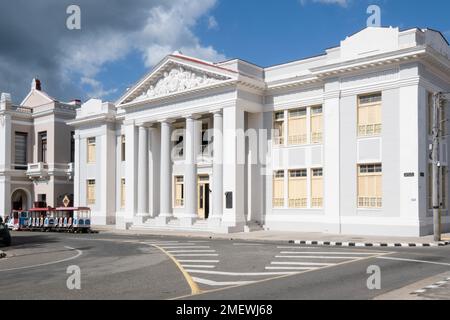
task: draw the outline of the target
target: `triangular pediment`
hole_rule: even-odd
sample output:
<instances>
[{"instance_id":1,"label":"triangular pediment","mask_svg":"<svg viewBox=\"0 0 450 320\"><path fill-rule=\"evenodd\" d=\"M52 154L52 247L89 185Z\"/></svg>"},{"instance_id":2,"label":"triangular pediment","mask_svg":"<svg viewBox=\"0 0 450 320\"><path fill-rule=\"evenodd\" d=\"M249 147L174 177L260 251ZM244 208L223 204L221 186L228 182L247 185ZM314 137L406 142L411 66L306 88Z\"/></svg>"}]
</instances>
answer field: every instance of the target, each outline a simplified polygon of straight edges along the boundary
<instances>
[{"instance_id":1,"label":"triangular pediment","mask_svg":"<svg viewBox=\"0 0 450 320\"><path fill-rule=\"evenodd\" d=\"M155 99L196 90L213 86L233 79L235 76L231 70L224 69L211 64L207 64L203 62L194 60L189 61L183 57L177 57L169 56L169 57L124 95L119 101L118 105Z\"/></svg>"},{"instance_id":2,"label":"triangular pediment","mask_svg":"<svg viewBox=\"0 0 450 320\"><path fill-rule=\"evenodd\" d=\"M46 94L38 90L32 89L29 93L20 104L22 106L33 108L33 107L40 106L52 103L55 101Z\"/></svg>"}]
</instances>

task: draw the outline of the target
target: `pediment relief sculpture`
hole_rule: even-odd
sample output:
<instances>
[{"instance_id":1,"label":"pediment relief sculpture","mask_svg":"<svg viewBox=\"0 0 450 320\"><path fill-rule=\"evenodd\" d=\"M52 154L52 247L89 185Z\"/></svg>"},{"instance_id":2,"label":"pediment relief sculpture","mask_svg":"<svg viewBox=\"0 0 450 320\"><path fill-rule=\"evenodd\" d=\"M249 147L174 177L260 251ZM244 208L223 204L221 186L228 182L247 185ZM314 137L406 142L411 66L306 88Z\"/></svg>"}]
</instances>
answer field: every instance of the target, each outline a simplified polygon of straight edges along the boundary
<instances>
[{"instance_id":1,"label":"pediment relief sculpture","mask_svg":"<svg viewBox=\"0 0 450 320\"><path fill-rule=\"evenodd\" d=\"M166 95L190 90L196 88L215 84L227 79L226 77L215 77L185 69L186 68L181 67L177 68L174 68L169 71L164 72L163 77L149 85L145 88L142 94L137 97L134 101L140 101L146 99L163 96Z\"/></svg>"}]
</instances>

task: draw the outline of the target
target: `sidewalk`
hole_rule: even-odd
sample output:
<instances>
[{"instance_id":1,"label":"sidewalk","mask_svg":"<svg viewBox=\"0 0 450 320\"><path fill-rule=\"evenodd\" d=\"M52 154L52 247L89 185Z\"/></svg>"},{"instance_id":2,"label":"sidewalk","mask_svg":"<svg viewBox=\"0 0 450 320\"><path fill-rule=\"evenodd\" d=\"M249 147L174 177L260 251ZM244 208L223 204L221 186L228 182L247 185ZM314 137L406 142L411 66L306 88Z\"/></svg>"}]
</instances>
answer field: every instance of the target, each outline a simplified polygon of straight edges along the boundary
<instances>
[{"instance_id":1,"label":"sidewalk","mask_svg":"<svg viewBox=\"0 0 450 320\"><path fill-rule=\"evenodd\" d=\"M396 247L437 246L442 246L449 245L450 241L433 242L433 236L421 237L388 237L366 236L344 235L339 235L320 233L289 232L281 231L263 231L245 232L229 234L216 234L208 232L196 231L179 231L149 229L117 230L112 226L94 226L93 229L103 233L108 233L128 235L152 235L182 237L186 237L191 238L196 237L214 239L239 240L252 241L281 242L285 242L308 245L340 246L377 246L381 247L386 246ZM450 235L444 235L447 239Z\"/></svg>"}]
</instances>

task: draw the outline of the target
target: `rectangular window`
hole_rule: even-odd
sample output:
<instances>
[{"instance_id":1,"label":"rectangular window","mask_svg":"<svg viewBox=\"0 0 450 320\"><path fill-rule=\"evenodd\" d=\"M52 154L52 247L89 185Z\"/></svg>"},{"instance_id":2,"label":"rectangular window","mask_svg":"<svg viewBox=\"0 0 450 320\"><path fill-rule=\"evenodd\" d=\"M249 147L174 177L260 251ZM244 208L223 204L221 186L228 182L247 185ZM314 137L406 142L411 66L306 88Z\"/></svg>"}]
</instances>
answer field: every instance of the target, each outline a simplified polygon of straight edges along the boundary
<instances>
[{"instance_id":1,"label":"rectangular window","mask_svg":"<svg viewBox=\"0 0 450 320\"><path fill-rule=\"evenodd\" d=\"M38 135L38 144L39 148L38 157L38 162L47 163L47 132L40 132Z\"/></svg>"},{"instance_id":2,"label":"rectangular window","mask_svg":"<svg viewBox=\"0 0 450 320\"><path fill-rule=\"evenodd\" d=\"M311 120L310 124L311 130L311 143L314 144L319 144L323 142L323 111L322 107L314 107L312 108L311 109Z\"/></svg>"},{"instance_id":3,"label":"rectangular window","mask_svg":"<svg viewBox=\"0 0 450 320\"><path fill-rule=\"evenodd\" d=\"M279 111L281 112L275 112L274 115L273 133L273 137L274 145L282 145L286 142L284 140L285 122L284 115L284 111Z\"/></svg>"},{"instance_id":4,"label":"rectangular window","mask_svg":"<svg viewBox=\"0 0 450 320\"><path fill-rule=\"evenodd\" d=\"M273 177L273 207L284 207L284 172L285 171L281 170L279 171L275 171Z\"/></svg>"},{"instance_id":5,"label":"rectangular window","mask_svg":"<svg viewBox=\"0 0 450 320\"><path fill-rule=\"evenodd\" d=\"M289 139L289 145L302 145L307 143L307 116L306 109L299 109L295 110L289 111L289 121L288 125Z\"/></svg>"},{"instance_id":6,"label":"rectangular window","mask_svg":"<svg viewBox=\"0 0 450 320\"><path fill-rule=\"evenodd\" d=\"M75 132L72 131L71 134L70 151L70 162L73 163L75 162Z\"/></svg>"},{"instance_id":7,"label":"rectangular window","mask_svg":"<svg viewBox=\"0 0 450 320\"><path fill-rule=\"evenodd\" d=\"M369 136L380 135L382 131L382 97L380 92L375 94L367 95L358 97L358 136Z\"/></svg>"},{"instance_id":8,"label":"rectangular window","mask_svg":"<svg viewBox=\"0 0 450 320\"><path fill-rule=\"evenodd\" d=\"M15 135L15 169L18 170L26 170L27 168L27 141L28 133L16 132Z\"/></svg>"},{"instance_id":9,"label":"rectangular window","mask_svg":"<svg viewBox=\"0 0 450 320\"><path fill-rule=\"evenodd\" d=\"M87 139L87 162L91 164L95 163L96 161L96 138L94 137L92 137Z\"/></svg>"},{"instance_id":10,"label":"rectangular window","mask_svg":"<svg viewBox=\"0 0 450 320\"><path fill-rule=\"evenodd\" d=\"M121 207L122 209L125 208L126 191L125 184L125 179L121 179L121 193L120 191L121 197Z\"/></svg>"},{"instance_id":11,"label":"rectangular window","mask_svg":"<svg viewBox=\"0 0 450 320\"><path fill-rule=\"evenodd\" d=\"M358 165L358 208L382 208L382 164L366 164L364 165Z\"/></svg>"},{"instance_id":12,"label":"rectangular window","mask_svg":"<svg viewBox=\"0 0 450 320\"><path fill-rule=\"evenodd\" d=\"M174 177L175 193L174 197L175 201L175 206L176 208L180 208L184 206L184 177L182 176L176 176Z\"/></svg>"},{"instance_id":13,"label":"rectangular window","mask_svg":"<svg viewBox=\"0 0 450 320\"><path fill-rule=\"evenodd\" d=\"M323 206L323 169L319 168L317 169L312 169L311 180L311 207L314 208L322 208Z\"/></svg>"},{"instance_id":14,"label":"rectangular window","mask_svg":"<svg viewBox=\"0 0 450 320\"><path fill-rule=\"evenodd\" d=\"M125 139L125 135L122 135L121 138L121 160L122 162L126 161L126 148Z\"/></svg>"},{"instance_id":15,"label":"rectangular window","mask_svg":"<svg viewBox=\"0 0 450 320\"><path fill-rule=\"evenodd\" d=\"M428 94L427 107L428 125L428 134L431 135L432 135L433 125L433 94L429 92Z\"/></svg>"},{"instance_id":16,"label":"rectangular window","mask_svg":"<svg viewBox=\"0 0 450 320\"><path fill-rule=\"evenodd\" d=\"M95 190L96 184L95 180L89 179L91 180L87 180L87 204L90 205L94 205L96 202L96 194Z\"/></svg>"},{"instance_id":17,"label":"rectangular window","mask_svg":"<svg viewBox=\"0 0 450 320\"><path fill-rule=\"evenodd\" d=\"M307 169L302 169L300 170L289 170L289 208L307 208Z\"/></svg>"}]
</instances>

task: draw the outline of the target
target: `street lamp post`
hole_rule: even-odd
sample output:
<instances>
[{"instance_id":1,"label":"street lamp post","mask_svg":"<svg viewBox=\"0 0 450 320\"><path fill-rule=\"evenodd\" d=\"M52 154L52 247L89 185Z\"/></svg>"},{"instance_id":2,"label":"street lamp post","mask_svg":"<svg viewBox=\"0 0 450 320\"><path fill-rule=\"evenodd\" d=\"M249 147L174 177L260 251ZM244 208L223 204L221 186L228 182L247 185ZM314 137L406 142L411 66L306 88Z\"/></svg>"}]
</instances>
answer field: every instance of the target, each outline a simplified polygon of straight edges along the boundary
<instances>
[{"instance_id":1,"label":"street lamp post","mask_svg":"<svg viewBox=\"0 0 450 320\"><path fill-rule=\"evenodd\" d=\"M439 179L439 174L441 165L440 160L440 139L442 138L441 133L441 123L446 123L448 119L440 119L441 114L440 109L446 107L442 104L445 100L450 101L450 93L444 93L441 92L433 94L433 122L432 139L433 137L431 154L432 164L432 196L433 218L433 223L434 241L441 241L441 206L439 194L441 189L440 186L442 182Z\"/></svg>"}]
</instances>

